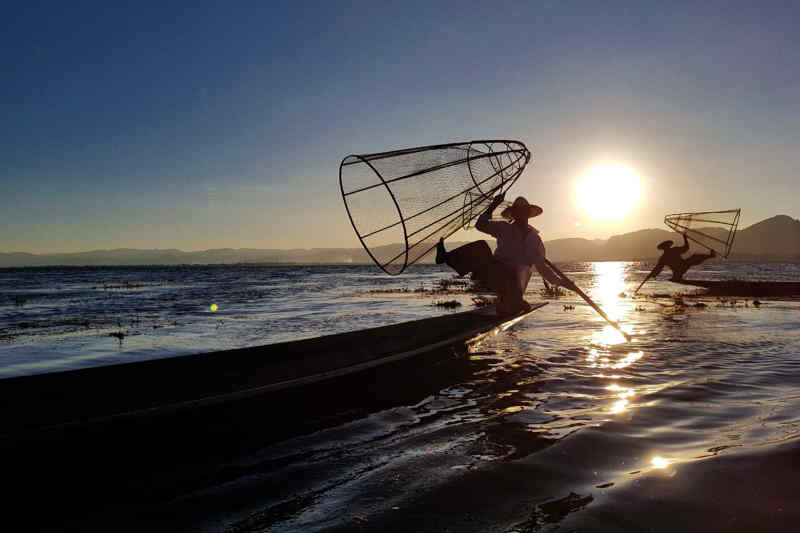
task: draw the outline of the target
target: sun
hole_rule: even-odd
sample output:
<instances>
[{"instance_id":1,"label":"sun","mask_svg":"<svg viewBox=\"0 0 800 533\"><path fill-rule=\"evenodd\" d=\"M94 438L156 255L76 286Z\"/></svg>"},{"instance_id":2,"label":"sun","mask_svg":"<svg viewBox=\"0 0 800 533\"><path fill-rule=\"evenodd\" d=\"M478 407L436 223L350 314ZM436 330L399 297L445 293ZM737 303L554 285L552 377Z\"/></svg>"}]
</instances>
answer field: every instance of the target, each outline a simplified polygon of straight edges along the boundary
<instances>
[{"instance_id":1,"label":"sun","mask_svg":"<svg viewBox=\"0 0 800 533\"><path fill-rule=\"evenodd\" d=\"M628 168L620 165L609 164L593 167L576 183L576 199L580 208L593 218L600 220L614 220L622 218L631 212L639 204L641 193L640 179L635 172Z\"/></svg>"}]
</instances>

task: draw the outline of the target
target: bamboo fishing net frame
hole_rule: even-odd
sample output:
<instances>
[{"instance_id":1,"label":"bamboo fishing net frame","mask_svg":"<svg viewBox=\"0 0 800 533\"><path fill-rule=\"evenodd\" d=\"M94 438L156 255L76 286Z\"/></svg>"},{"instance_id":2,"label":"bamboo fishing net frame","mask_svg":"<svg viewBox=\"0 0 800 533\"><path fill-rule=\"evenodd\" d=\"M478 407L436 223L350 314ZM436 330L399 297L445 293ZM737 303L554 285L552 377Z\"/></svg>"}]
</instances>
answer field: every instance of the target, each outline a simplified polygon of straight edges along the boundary
<instances>
[{"instance_id":1,"label":"bamboo fishing net frame","mask_svg":"<svg viewBox=\"0 0 800 533\"><path fill-rule=\"evenodd\" d=\"M386 274L397 275L433 250L439 238L448 237L477 218L497 194L504 193L515 183L531 159L530 151L521 142L510 140L478 140L466 142L434 145L371 154L349 155L341 161L339 175L341 193L350 222L367 254Z\"/></svg>"},{"instance_id":2,"label":"bamboo fishing net frame","mask_svg":"<svg viewBox=\"0 0 800 533\"><path fill-rule=\"evenodd\" d=\"M688 239L706 248L719 252L721 257L727 258L732 248L738 226L741 209L730 209L732 210L683 213L670 214L665 216L664 223L678 233L684 233ZM710 234L697 228L695 224L711 224L727 229L727 237L721 238ZM714 246L721 247L718 251Z\"/></svg>"}]
</instances>

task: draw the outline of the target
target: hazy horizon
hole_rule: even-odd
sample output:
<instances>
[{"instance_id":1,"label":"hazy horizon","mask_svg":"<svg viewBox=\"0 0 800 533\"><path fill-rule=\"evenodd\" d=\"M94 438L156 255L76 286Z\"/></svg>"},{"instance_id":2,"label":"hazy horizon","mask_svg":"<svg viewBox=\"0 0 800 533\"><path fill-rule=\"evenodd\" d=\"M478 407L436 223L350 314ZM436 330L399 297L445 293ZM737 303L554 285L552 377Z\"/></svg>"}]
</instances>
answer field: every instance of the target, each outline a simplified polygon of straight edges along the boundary
<instances>
[{"instance_id":1,"label":"hazy horizon","mask_svg":"<svg viewBox=\"0 0 800 533\"><path fill-rule=\"evenodd\" d=\"M45 250L36 251L21 249L0 249L0 253L24 253L38 255L67 254L120 249L145 250L177 250L185 252L198 252L221 249L256 249L293 250L298 249L303 250L333 248L363 248L354 234L354 242L337 246L326 244L311 246L305 246L300 243L296 246L256 246L252 245L185 248L177 246L137 246L115 245L99 248L84 248ZM555 240L577 238L592 240L606 240L617 235L646 230L656 230L673 231L663 224L661 226L656 226L636 228L630 228L620 233L612 232L604 236L563 235L556 237L543 236L545 242ZM465 231L461 230L448 238L448 242L467 241L490 237L474 229ZM752 223L739 225L739 230L762 221L755 219ZM800 217L785 213L771 216L783 215L795 219L800 219ZM540 229L535 220L531 224ZM744 212L741 220L746 220Z\"/></svg>"},{"instance_id":2,"label":"hazy horizon","mask_svg":"<svg viewBox=\"0 0 800 533\"><path fill-rule=\"evenodd\" d=\"M362 251L363 247L359 242L352 246L338 247L325 246L317 247L273 248L242 247L236 248L231 247L196 249L191 250L176 248L136 248L124 247L80 250L68 252L53 252L37 253L22 251L8 251L0 250L0 254L29 254L42 257L52 255L65 255L99 253L129 250L137 252L166 252L173 251L188 254L198 254L207 252L224 251L228 250L236 252L243 251L252 251L256 252L267 251L290 252L333 250L351 250ZM611 235L605 238L562 237L555 239L544 239L545 244L574 239L583 239L608 243L611 238L626 237L642 232L661 231L675 234L673 230L663 225L663 227L639 228L624 233ZM460 231L447 239L448 247L461 242L472 240L476 237L492 240L492 238L473 229L467 231ZM737 234L743 231L767 221L787 217L795 223L800 224L800 219L784 214L778 214L756 222L751 225L738 227ZM782 235L783 239L796 239L799 235L792 235L790 229L790 234ZM794 251L787 249L787 257L794 257ZM659 253L653 249L651 254L654 258ZM772 243L779 248L782 241ZM394 246L401 246L403 243L389 243ZM789 242L784 242L790 248L794 245ZM745 257L754 253L745 251ZM365 262L371 262L365 254ZM734 251L734 255L741 255L741 253ZM783 223L776 220L780 227Z\"/></svg>"},{"instance_id":3,"label":"hazy horizon","mask_svg":"<svg viewBox=\"0 0 800 533\"><path fill-rule=\"evenodd\" d=\"M741 228L779 213L797 216L800 158L795 146L799 110L800 68L795 5L697 4L514 4L503 10L487 3L456 11L447 3L372 4L274 3L252 6L223 6L210 2L148 6L119 6L90 2L64 9L60 4L14 5L3 19L0 53L9 82L3 85L0 157L0 250L43 254L120 248L201 250L225 248L359 248L339 194L338 165L344 155L483 138L519 139L531 149L534 158L508 196L524 195L545 210L533 223L546 241L568 237L601 238L645 228L660 228L667 213L742 208ZM602 164L630 170L642 193L617 220L603 220L580 205L579 181ZM612 198L626 191L606 191Z\"/></svg>"}]
</instances>

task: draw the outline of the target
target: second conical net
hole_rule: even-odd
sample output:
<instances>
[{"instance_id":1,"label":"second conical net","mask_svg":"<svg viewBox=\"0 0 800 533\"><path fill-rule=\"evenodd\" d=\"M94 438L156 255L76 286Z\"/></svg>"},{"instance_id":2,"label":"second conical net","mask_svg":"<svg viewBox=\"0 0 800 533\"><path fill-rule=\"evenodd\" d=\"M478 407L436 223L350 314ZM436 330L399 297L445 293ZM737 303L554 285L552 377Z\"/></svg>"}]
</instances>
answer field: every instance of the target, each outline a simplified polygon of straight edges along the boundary
<instances>
[{"instance_id":1,"label":"second conical net","mask_svg":"<svg viewBox=\"0 0 800 533\"><path fill-rule=\"evenodd\" d=\"M666 215L664 221L667 226L679 233L685 234L688 239L701 246L710 250L714 250L718 255L724 258L728 257L733 246L740 215L740 209L731 209L733 210L684 213Z\"/></svg>"}]
</instances>

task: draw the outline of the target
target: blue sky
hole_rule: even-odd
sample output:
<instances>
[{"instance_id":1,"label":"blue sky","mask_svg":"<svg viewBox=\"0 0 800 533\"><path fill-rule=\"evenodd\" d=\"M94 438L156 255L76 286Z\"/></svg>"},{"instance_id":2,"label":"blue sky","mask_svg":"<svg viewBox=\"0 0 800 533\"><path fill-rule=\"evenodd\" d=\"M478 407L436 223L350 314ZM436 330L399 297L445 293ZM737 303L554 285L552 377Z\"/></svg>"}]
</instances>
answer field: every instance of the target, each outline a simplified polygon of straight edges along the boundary
<instances>
[{"instance_id":1,"label":"blue sky","mask_svg":"<svg viewBox=\"0 0 800 533\"><path fill-rule=\"evenodd\" d=\"M222 247L284 248L358 246L338 193L338 162L347 154L479 138L510 138L525 141L536 158L513 190L546 209L535 222L546 240L566 236L600 237L646 227L660 227L664 213L742 207L744 226L778 213L800 216L797 141L800 125L800 42L794 24L799 14L792 4L595 2L323 2L194 2L147 3L110 7L108 2L22 3L8 7L0 24L0 113L0 251L54 252L123 247L202 249ZM642 204L628 216L616 222L597 222L575 207L574 182L598 162L614 162L633 168L642 180Z\"/></svg>"}]
</instances>

